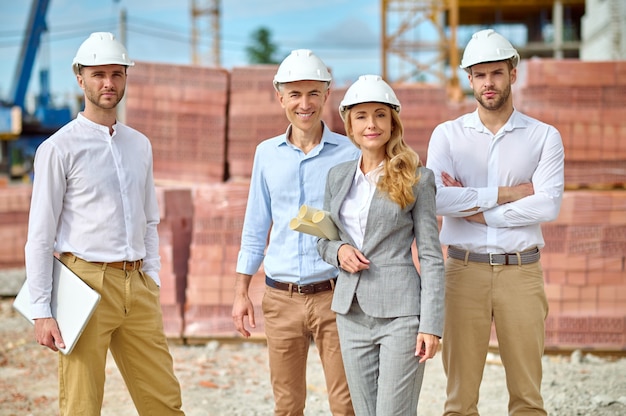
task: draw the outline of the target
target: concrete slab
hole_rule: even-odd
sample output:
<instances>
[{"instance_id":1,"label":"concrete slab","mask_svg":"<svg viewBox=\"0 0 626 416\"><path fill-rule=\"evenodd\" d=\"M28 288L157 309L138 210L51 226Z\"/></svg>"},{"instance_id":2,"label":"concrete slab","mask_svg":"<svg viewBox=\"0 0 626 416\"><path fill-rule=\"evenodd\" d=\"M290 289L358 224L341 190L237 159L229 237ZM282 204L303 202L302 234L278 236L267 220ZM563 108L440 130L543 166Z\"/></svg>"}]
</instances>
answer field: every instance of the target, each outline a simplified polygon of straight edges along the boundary
<instances>
[{"instance_id":1,"label":"concrete slab","mask_svg":"<svg viewBox=\"0 0 626 416\"><path fill-rule=\"evenodd\" d=\"M23 284L25 280L26 276L24 268L18 268L14 269L8 269L0 270L0 297L7 297L16 296Z\"/></svg>"}]
</instances>

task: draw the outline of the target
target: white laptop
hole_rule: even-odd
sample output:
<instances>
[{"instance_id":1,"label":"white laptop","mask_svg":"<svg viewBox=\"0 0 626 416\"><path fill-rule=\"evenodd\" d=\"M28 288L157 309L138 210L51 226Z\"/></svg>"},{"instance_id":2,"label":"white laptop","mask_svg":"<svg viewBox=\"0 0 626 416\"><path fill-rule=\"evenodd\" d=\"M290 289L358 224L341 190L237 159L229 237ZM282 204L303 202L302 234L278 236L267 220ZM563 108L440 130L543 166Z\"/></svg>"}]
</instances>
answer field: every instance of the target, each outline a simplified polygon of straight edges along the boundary
<instances>
[{"instance_id":1,"label":"white laptop","mask_svg":"<svg viewBox=\"0 0 626 416\"><path fill-rule=\"evenodd\" d=\"M55 256L53 270L53 282L51 306L52 315L56 319L66 347L58 350L65 354L69 354L72 350L92 315L101 298L100 294L90 287L59 260ZM34 322L30 315L30 297L27 282L25 282L14 300L13 307L33 324Z\"/></svg>"}]
</instances>

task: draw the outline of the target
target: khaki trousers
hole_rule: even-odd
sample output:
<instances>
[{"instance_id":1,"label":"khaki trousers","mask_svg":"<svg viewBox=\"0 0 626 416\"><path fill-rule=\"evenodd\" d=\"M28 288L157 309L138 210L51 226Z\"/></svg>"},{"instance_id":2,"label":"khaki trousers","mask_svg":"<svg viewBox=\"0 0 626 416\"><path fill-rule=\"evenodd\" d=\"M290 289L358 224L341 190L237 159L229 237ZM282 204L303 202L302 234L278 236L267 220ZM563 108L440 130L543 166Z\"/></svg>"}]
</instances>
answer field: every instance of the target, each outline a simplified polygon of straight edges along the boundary
<instances>
[{"instance_id":1,"label":"khaki trousers","mask_svg":"<svg viewBox=\"0 0 626 416\"><path fill-rule=\"evenodd\" d=\"M71 354L67 355L59 354L59 404L61 416L96 416L101 414L104 390L106 358L109 348L124 380L139 415L144 416L184 415L181 409L181 389L173 371L173 362L163 330L158 287L150 277L141 271L125 271L101 265L92 264L71 256L61 256L61 260L90 286L102 295L101 301Z\"/></svg>"},{"instance_id":2,"label":"khaki trousers","mask_svg":"<svg viewBox=\"0 0 626 416\"><path fill-rule=\"evenodd\" d=\"M448 258L446 263L445 324L442 345L442 357L447 379L447 394L444 415L478 415L479 388L481 383L489 344L492 320L495 324L500 354L506 375L506 383L509 395L509 415L546 415L540 390L542 377L542 358L544 346L545 328L548 306L544 290L543 274L540 262L525 265L491 266L485 263L469 262Z\"/></svg>"},{"instance_id":3,"label":"khaki trousers","mask_svg":"<svg viewBox=\"0 0 626 416\"><path fill-rule=\"evenodd\" d=\"M270 375L274 395L276 416L303 416L306 399L306 373L308 352L312 339L318 349L325 376L331 413L336 416L348 416L354 415L342 359L334 312L330 308L333 294L333 290L306 295L276 289L266 286L262 304L269 357Z\"/></svg>"}]
</instances>

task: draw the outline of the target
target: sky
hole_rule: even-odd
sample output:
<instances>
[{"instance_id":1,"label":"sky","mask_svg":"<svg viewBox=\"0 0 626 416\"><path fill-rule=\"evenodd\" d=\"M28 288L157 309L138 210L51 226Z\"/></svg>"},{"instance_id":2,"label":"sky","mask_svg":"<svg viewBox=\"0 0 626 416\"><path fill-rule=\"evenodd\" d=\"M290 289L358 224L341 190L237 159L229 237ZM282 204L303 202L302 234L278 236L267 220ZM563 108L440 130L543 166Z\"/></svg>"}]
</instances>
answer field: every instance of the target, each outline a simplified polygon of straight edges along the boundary
<instances>
[{"instance_id":1,"label":"sky","mask_svg":"<svg viewBox=\"0 0 626 416\"><path fill-rule=\"evenodd\" d=\"M318 0L312 1L276 0L221 0L221 66L228 69L247 65L246 47L252 44L252 33L262 27L269 29L272 41L279 47L279 60L293 49L310 48L332 69L335 84L348 85L361 74L382 72L380 45L381 22L379 0ZM120 10L125 9L127 17L127 46L131 60L179 64L192 64L191 38L191 0L50 0L47 16L48 32L43 38L33 70L27 94L32 102L32 97L39 92L39 70L46 67L50 73L50 89L54 104L68 104L81 92L77 85L71 69L71 63L77 49L92 31L109 31L119 36ZM31 5L29 0L0 0L0 99L8 101L15 78L14 74ZM200 51L206 54L205 63L209 61L210 40L206 39L201 45ZM208 26L208 16L200 22L204 31ZM209 0L197 0L197 4L211 4Z\"/></svg>"}]
</instances>

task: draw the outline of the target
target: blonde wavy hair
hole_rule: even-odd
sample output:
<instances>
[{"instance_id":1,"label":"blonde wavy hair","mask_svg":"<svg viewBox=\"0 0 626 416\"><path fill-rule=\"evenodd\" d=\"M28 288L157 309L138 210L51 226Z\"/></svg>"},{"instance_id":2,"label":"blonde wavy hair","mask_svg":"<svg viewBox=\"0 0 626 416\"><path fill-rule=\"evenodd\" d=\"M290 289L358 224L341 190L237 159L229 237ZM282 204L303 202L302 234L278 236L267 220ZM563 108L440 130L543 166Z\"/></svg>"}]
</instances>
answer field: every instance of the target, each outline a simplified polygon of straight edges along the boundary
<instances>
[{"instance_id":1,"label":"blonde wavy hair","mask_svg":"<svg viewBox=\"0 0 626 416\"><path fill-rule=\"evenodd\" d=\"M416 176L417 168L422 165L418 154L405 143L403 136L404 130L398 112L390 107L392 118L392 129L391 136L386 145L385 158L383 162L383 175L377 185L378 189L387 193L390 199L395 202L403 209L416 200L412 187L419 182L419 175ZM344 127L346 132L352 132L351 111L350 107L345 117ZM354 145L360 148L354 139L352 134L347 134Z\"/></svg>"}]
</instances>

